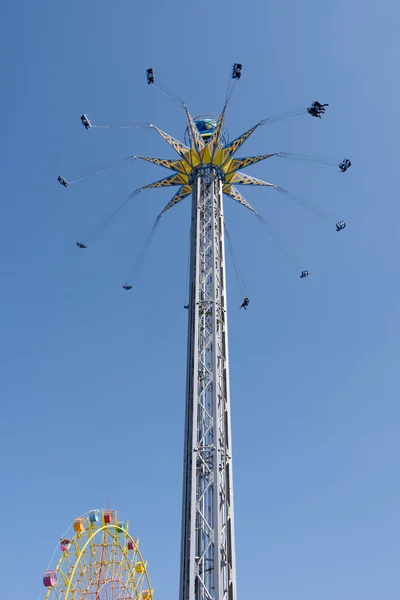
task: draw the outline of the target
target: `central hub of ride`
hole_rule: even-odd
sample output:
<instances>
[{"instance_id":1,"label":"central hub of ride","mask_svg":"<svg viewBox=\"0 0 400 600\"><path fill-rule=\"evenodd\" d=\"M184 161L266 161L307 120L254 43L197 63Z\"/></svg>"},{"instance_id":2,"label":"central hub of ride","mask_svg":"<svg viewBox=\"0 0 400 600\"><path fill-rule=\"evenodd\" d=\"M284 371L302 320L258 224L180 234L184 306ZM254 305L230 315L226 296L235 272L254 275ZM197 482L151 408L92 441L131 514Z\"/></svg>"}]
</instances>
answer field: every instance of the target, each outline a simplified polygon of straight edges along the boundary
<instances>
[{"instance_id":1,"label":"central hub of ride","mask_svg":"<svg viewBox=\"0 0 400 600\"><path fill-rule=\"evenodd\" d=\"M213 115L202 115L194 118L194 123L204 142L207 143L209 142L217 126L217 118ZM229 133L227 128L224 123L221 139L221 145L226 146L229 140ZM185 144L190 145L189 135L187 129L186 129L184 138Z\"/></svg>"},{"instance_id":2,"label":"central hub of ride","mask_svg":"<svg viewBox=\"0 0 400 600\"><path fill-rule=\"evenodd\" d=\"M219 167L212 163L208 163L204 164L200 164L192 169L189 175L189 185L193 185L197 175L201 172L209 173L213 173L218 176L223 183L225 182L225 174L223 170Z\"/></svg>"}]
</instances>

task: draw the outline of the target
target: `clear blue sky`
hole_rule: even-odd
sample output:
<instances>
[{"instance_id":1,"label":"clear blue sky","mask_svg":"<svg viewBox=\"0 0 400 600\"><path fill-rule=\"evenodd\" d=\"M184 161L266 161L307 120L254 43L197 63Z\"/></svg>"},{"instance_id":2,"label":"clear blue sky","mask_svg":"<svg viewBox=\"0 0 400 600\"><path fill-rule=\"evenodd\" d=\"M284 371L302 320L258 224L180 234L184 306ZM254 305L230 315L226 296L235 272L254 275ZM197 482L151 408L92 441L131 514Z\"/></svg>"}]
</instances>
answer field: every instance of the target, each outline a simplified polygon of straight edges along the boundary
<instances>
[{"instance_id":1,"label":"clear blue sky","mask_svg":"<svg viewBox=\"0 0 400 600\"><path fill-rule=\"evenodd\" d=\"M354 166L346 175L312 166L272 160L249 169L252 175L276 182L346 220L347 228L340 235L272 190L242 188L245 195L296 253L312 275L304 281L250 213L226 198L226 215L252 304L247 312L237 310L241 301L230 264L228 276L238 580L239 599L261 596L277 600L398 599L399 531L399 362L400 356L398 151L399 43L399 9L394 2L237 2L104 2L4 1L1 20L2 209L0 225L0 364L2 487L2 595L9 600L40 596L41 578L58 539L76 515L111 501L139 537L158 600L176 600L178 591L187 315L183 308L187 258L190 199L165 215L134 291L127 295L119 288L141 247L154 219L172 195L167 189L143 192L121 218L83 254L74 242L133 190L167 173L154 165L136 163L65 190L55 180L132 154L174 157L153 131L84 131L78 116L152 122L181 140L185 127L184 112L144 84L144 70L151 65L162 79L184 97L193 115L221 111L230 64L242 61L244 70L226 117L233 138L261 118L317 98L330 104L326 117L262 128L245 144L243 155L279 151L351 157Z\"/></svg>"}]
</instances>

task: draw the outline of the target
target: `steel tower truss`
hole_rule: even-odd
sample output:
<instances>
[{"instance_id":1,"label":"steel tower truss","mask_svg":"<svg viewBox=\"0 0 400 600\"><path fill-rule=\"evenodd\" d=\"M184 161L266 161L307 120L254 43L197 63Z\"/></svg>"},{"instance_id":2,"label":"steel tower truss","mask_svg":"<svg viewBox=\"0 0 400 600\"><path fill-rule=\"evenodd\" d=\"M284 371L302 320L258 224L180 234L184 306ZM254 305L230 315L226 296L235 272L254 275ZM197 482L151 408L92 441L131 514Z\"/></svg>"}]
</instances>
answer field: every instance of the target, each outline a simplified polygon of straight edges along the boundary
<instances>
[{"instance_id":1,"label":"steel tower truss","mask_svg":"<svg viewBox=\"0 0 400 600\"><path fill-rule=\"evenodd\" d=\"M191 251L187 376L181 554L180 600L236 600L236 586L230 409L224 238L223 193L259 216L236 188L234 184L276 187L272 184L249 176L239 170L274 156L270 154L248 157L234 158L238 149L263 122L257 124L227 145L224 137L224 124L225 106L210 138L205 142L186 107L188 147L154 125L150 125L180 157L176 160L141 156L135 157L174 171L173 175L145 186L149 188L179 186L177 191L158 217L192 194Z\"/></svg>"},{"instance_id":2,"label":"steel tower truss","mask_svg":"<svg viewBox=\"0 0 400 600\"><path fill-rule=\"evenodd\" d=\"M228 144L224 121L227 104L233 88L230 83L222 112L217 120L201 117L193 120L185 104L161 86L157 88L185 110L187 121L185 145L152 124L136 124L135 128L150 127L168 143L178 156L173 159L142 156L133 156L128 159L140 159L166 168L174 173L138 189L76 245L80 248L86 248L84 241L103 230L128 204L143 189L178 186L178 189L158 217L149 238L153 235L162 214L169 210L188 196L192 195L191 252L190 288L188 326L188 348L181 553L180 600L236 600L236 585L229 380L223 203L222 198L224 194L253 212L297 264L297 260L285 245L239 192L236 186L266 186L291 195L278 186L242 173L242 169L283 153L274 153L236 158L236 153L255 131L270 120L264 118ZM241 65L234 63L231 79L240 79ZM147 82L154 85L154 71L147 69ZM81 120L86 129L94 126L84 114ZM65 187L80 180L70 182L59 176L58 181ZM308 271L302 271L300 278L308 276ZM130 290L132 285L124 285L123 289Z\"/></svg>"},{"instance_id":3,"label":"steel tower truss","mask_svg":"<svg viewBox=\"0 0 400 600\"><path fill-rule=\"evenodd\" d=\"M222 182L218 169L211 166L202 166L192 172L191 266L189 308L187 383L186 400L181 566L180 600L236 600L236 592L231 437L225 270Z\"/></svg>"}]
</instances>

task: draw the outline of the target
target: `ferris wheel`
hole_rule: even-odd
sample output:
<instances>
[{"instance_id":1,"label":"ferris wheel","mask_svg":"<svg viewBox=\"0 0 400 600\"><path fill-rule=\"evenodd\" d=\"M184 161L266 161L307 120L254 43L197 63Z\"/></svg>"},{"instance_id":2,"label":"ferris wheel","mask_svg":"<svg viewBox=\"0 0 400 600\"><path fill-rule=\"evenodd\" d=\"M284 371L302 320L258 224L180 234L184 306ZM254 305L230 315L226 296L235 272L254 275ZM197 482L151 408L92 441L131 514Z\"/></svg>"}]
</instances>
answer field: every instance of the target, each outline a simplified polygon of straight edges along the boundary
<instances>
[{"instance_id":1,"label":"ferris wheel","mask_svg":"<svg viewBox=\"0 0 400 600\"><path fill-rule=\"evenodd\" d=\"M129 533L129 521L118 521L117 510L97 509L75 519L73 523L62 536L48 568L44 573L43 583L47 591L44 600L152 600L153 595L147 571L147 565L139 550L139 539L131 537Z\"/></svg>"}]
</instances>

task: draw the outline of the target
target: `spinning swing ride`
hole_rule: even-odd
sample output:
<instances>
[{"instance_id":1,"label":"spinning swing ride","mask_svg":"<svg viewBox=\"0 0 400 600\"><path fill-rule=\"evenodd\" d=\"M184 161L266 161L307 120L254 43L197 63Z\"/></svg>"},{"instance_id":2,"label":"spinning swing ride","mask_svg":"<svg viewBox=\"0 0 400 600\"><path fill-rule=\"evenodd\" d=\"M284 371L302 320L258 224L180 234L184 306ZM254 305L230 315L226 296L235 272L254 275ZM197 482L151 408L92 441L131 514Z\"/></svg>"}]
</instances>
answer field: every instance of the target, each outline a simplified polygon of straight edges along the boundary
<instances>
[{"instance_id":1,"label":"spinning swing ride","mask_svg":"<svg viewBox=\"0 0 400 600\"><path fill-rule=\"evenodd\" d=\"M157 218L138 261L143 259L163 214L188 196L192 197L189 294L188 311L188 347L186 400L180 579L180 600L237 600L236 580L229 371L227 325L225 234L235 263L235 256L225 224L223 206L223 194L239 203L258 219L300 269L300 279L308 277L308 270L302 269L296 257L264 219L239 192L236 186L263 186L284 194L307 209L333 222L338 233L347 225L306 200L274 184L249 176L241 171L247 167L274 157L337 167L344 174L352 165L348 158L324 158L279 152L239 158L235 155L247 139L258 129L269 124L305 118L323 118L328 105L315 101L307 107L301 106L260 121L230 143L224 117L235 86L242 74L242 65L236 62L232 69L224 105L219 118L204 116L193 119L185 103L175 94L157 82L153 69L146 70L147 83L172 100L185 111L187 123L184 144L150 123L93 123L85 113L80 117L85 130L97 128L154 129L178 155L175 159L132 156L111 165L68 180L59 175L58 182L66 188L85 179L99 175L123 163L138 160L147 161L172 171L171 175L137 189L90 231L75 244L80 249L86 249L91 240L110 225L142 190L174 186L179 188ZM91 594L98 600L151 600L152 594L146 568L135 541L121 523L106 521L106 511L97 511L98 521L93 521L93 511L74 525L74 538L61 540L61 556L55 568L46 570L44 584L48 589L46 600L77 600ZM122 287L129 292L133 285L127 280ZM250 300L245 297L241 308L247 309ZM103 558L107 555L109 559L106 568Z\"/></svg>"},{"instance_id":2,"label":"spinning swing ride","mask_svg":"<svg viewBox=\"0 0 400 600\"><path fill-rule=\"evenodd\" d=\"M59 183L66 188L71 185L107 172L122 164L138 160L146 161L173 171L173 175L136 189L75 244L80 249L86 249L90 241L105 230L129 205L134 198L144 189L178 186L177 192L157 217L142 251L131 272L131 277L136 272L143 259L154 236L162 215L192 193L196 174L211 169L217 174L222 186L222 193L239 203L251 211L283 249L288 257L300 268L300 263L294 254L264 219L245 199L235 186L242 185L269 187L285 195L293 201L317 215L334 223L336 232L342 231L346 226L345 222L336 218L307 200L277 185L244 174L241 170L249 166L273 157L328 167L336 167L344 174L351 166L351 161L347 158L313 156L284 152L277 152L255 156L236 158L237 151L248 138L259 128L271 124L311 117L322 118L328 106L317 101L312 102L309 107L299 106L262 120L229 144L225 120L225 113L236 83L241 78L242 64L235 63L232 69L223 109L218 119L211 116L192 118L184 101L166 87L156 82L153 69L147 69L146 75L148 83L185 110L187 121L187 128L185 132L185 143L181 143L151 123L129 123L101 122L95 125L85 113L80 118L85 129L154 129L178 155L178 160L133 155L102 168L92 170L68 180L62 176L58 176ZM133 286L128 278L121 287L128 292ZM300 275L301 280L309 275L308 270L301 270ZM232 246L229 236L227 236L230 247ZM243 276L236 274L239 280ZM227 234L226 222L224 227Z\"/></svg>"}]
</instances>

